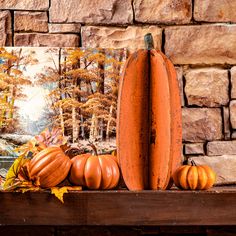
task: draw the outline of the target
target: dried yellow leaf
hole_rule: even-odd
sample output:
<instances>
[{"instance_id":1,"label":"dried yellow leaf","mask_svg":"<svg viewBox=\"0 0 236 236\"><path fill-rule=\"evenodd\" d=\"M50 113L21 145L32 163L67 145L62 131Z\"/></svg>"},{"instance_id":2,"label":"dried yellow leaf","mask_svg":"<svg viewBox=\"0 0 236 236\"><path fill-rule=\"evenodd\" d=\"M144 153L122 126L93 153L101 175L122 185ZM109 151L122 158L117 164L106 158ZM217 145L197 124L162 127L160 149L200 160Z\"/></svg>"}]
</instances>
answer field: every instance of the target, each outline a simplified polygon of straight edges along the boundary
<instances>
[{"instance_id":1,"label":"dried yellow leaf","mask_svg":"<svg viewBox=\"0 0 236 236\"><path fill-rule=\"evenodd\" d=\"M68 193L68 191L81 191L82 189L82 187L80 186L65 186L61 187L52 187L51 190L51 194L54 194L63 204L64 202L64 201L63 197L64 193Z\"/></svg>"},{"instance_id":2,"label":"dried yellow leaf","mask_svg":"<svg viewBox=\"0 0 236 236\"><path fill-rule=\"evenodd\" d=\"M63 204L64 202L64 201L63 197L64 193L68 193L67 187L65 186L60 188L58 187L52 187L51 190L51 194L54 194Z\"/></svg>"},{"instance_id":3,"label":"dried yellow leaf","mask_svg":"<svg viewBox=\"0 0 236 236\"><path fill-rule=\"evenodd\" d=\"M6 189L12 185L13 183L14 185L15 179L16 179L21 168L28 160L25 157L24 159L24 155L20 155L13 163L9 170L8 169L8 173L7 173L5 182L3 186L4 189Z\"/></svg>"}]
</instances>

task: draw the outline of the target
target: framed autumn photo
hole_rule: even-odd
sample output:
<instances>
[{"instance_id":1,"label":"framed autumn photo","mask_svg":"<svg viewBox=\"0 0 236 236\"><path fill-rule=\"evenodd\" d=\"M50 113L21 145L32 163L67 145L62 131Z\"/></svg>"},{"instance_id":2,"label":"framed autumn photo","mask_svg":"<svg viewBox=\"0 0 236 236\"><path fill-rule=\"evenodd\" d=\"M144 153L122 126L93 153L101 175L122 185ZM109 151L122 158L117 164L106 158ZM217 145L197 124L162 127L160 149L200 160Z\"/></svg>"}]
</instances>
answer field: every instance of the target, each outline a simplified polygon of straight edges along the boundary
<instances>
[{"instance_id":1,"label":"framed autumn photo","mask_svg":"<svg viewBox=\"0 0 236 236\"><path fill-rule=\"evenodd\" d=\"M32 155L35 151L39 152L41 148L50 146L54 144L62 145L66 144L77 149L78 147L81 153L87 151L88 143L91 142L97 146L99 152L110 153L116 149L116 124L118 89L122 68L127 56L126 49L107 49L97 48L93 49L81 48L66 48L48 47L44 48L34 47L5 47L0 49L0 155L3 162L1 162L1 173L4 175L14 160L22 154L26 157Z\"/></svg>"}]
</instances>

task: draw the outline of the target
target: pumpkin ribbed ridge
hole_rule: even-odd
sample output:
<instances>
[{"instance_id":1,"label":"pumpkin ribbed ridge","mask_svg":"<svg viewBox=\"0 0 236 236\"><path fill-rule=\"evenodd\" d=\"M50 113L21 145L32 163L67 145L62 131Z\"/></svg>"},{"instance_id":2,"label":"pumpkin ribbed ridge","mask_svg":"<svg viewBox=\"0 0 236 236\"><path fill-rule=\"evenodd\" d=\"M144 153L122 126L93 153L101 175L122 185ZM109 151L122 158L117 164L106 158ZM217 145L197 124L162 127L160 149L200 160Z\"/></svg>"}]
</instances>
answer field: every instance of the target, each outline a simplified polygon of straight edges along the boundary
<instances>
[{"instance_id":1,"label":"pumpkin ribbed ridge","mask_svg":"<svg viewBox=\"0 0 236 236\"><path fill-rule=\"evenodd\" d=\"M175 185L179 188L183 189L200 190L204 190L208 189L213 186L214 182L215 184L216 175L212 169L210 167L201 165L199 166L191 166L185 165L187 166L182 166L176 170L177 171L173 174L173 178Z\"/></svg>"},{"instance_id":2,"label":"pumpkin ribbed ridge","mask_svg":"<svg viewBox=\"0 0 236 236\"><path fill-rule=\"evenodd\" d=\"M41 151L35 156L34 157L30 162L30 167L31 169L34 168L34 167L37 163L42 161L44 157L49 155L51 153L59 150L60 151L57 147L51 147L47 148Z\"/></svg>"},{"instance_id":3,"label":"pumpkin ribbed ridge","mask_svg":"<svg viewBox=\"0 0 236 236\"><path fill-rule=\"evenodd\" d=\"M56 150L47 154L41 155L40 156L40 153L34 157L38 159L35 162L34 160L34 165L31 165L30 163L30 175L32 175L33 176L38 174L41 170L49 165L55 160L55 156L60 153L60 150Z\"/></svg>"},{"instance_id":4,"label":"pumpkin ribbed ridge","mask_svg":"<svg viewBox=\"0 0 236 236\"><path fill-rule=\"evenodd\" d=\"M29 168L28 173L29 171L29 178L33 181L34 181L36 185L38 185L42 187L51 187L55 186L65 179L70 169L71 163L69 157L65 155L61 148L57 147L50 147L52 148L47 148L42 151L39 153L30 161Z\"/></svg>"},{"instance_id":5,"label":"pumpkin ribbed ridge","mask_svg":"<svg viewBox=\"0 0 236 236\"><path fill-rule=\"evenodd\" d=\"M72 184L76 185L80 185L88 187L90 189L111 189L116 187L119 181L120 174L119 169L117 162L113 156L109 155L103 155L93 156L86 154L75 156L72 160L72 166L70 172L69 179Z\"/></svg>"},{"instance_id":6,"label":"pumpkin ribbed ridge","mask_svg":"<svg viewBox=\"0 0 236 236\"><path fill-rule=\"evenodd\" d=\"M52 186L54 186L58 184L66 178L68 174L71 164L68 160L65 160L61 163L58 162L58 167L54 166L54 168L56 168L60 169L60 172L54 171L56 172L53 172L49 175L46 178L46 176L42 174L43 178L40 179L41 185ZM61 176L58 176L59 175Z\"/></svg>"}]
</instances>

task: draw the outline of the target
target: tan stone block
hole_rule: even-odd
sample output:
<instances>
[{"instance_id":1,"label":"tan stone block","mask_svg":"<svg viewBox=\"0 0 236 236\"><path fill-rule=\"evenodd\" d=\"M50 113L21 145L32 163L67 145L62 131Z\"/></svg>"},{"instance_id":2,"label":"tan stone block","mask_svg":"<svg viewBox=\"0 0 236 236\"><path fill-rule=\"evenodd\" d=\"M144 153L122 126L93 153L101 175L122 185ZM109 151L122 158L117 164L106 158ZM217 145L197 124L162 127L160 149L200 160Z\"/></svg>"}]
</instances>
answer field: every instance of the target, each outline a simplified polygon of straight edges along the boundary
<instances>
[{"instance_id":1,"label":"tan stone block","mask_svg":"<svg viewBox=\"0 0 236 236\"><path fill-rule=\"evenodd\" d=\"M228 96L229 86L228 71L226 70L215 68L205 68L201 69L191 69L186 72L185 77L186 81L185 90L186 98L187 96L188 105L194 105L212 107L219 107L228 104L229 100L229 94Z\"/></svg>"},{"instance_id":2,"label":"tan stone block","mask_svg":"<svg viewBox=\"0 0 236 236\"><path fill-rule=\"evenodd\" d=\"M194 3L194 18L196 21L215 22L236 22L236 1L234 0L203 0L205 1L199 0L195 0Z\"/></svg>"},{"instance_id":3,"label":"tan stone block","mask_svg":"<svg viewBox=\"0 0 236 236\"><path fill-rule=\"evenodd\" d=\"M46 12L34 12L20 11L16 11L14 14L14 30L17 31L24 31L43 32L47 32L48 30L48 17Z\"/></svg>"},{"instance_id":4,"label":"tan stone block","mask_svg":"<svg viewBox=\"0 0 236 236\"><path fill-rule=\"evenodd\" d=\"M236 131L233 131L231 135L231 139L234 140L236 139Z\"/></svg>"},{"instance_id":5,"label":"tan stone block","mask_svg":"<svg viewBox=\"0 0 236 236\"><path fill-rule=\"evenodd\" d=\"M183 141L192 142L200 142L214 140L218 140L222 138L222 121L221 112L220 108L183 108L182 111L183 134Z\"/></svg>"},{"instance_id":6,"label":"tan stone block","mask_svg":"<svg viewBox=\"0 0 236 236\"><path fill-rule=\"evenodd\" d=\"M134 9L135 19L137 22L150 23L172 23L176 24L180 23L182 24L190 22L192 15L192 4L191 0L178 0L180 1L172 0L164 0L166 1L158 0L154 1L146 0L134 0L133 5L134 5Z\"/></svg>"},{"instance_id":7,"label":"tan stone block","mask_svg":"<svg viewBox=\"0 0 236 236\"><path fill-rule=\"evenodd\" d=\"M81 28L81 25L77 23L65 24L59 24L61 23L55 24L51 24L51 23L48 25L49 29L49 33L79 33Z\"/></svg>"},{"instance_id":8,"label":"tan stone block","mask_svg":"<svg viewBox=\"0 0 236 236\"><path fill-rule=\"evenodd\" d=\"M79 46L79 37L78 35L70 34L40 34L30 33L26 34L18 33L14 35L14 45L17 46L42 46L61 47L75 47Z\"/></svg>"},{"instance_id":9,"label":"tan stone block","mask_svg":"<svg viewBox=\"0 0 236 236\"><path fill-rule=\"evenodd\" d=\"M12 33L11 20L11 16L10 11L0 11L0 46L11 46L12 44Z\"/></svg>"},{"instance_id":10,"label":"tan stone block","mask_svg":"<svg viewBox=\"0 0 236 236\"><path fill-rule=\"evenodd\" d=\"M227 107L223 107L223 120L224 132L224 136L225 140L230 140L231 131L230 130L230 121L229 108Z\"/></svg>"},{"instance_id":11,"label":"tan stone block","mask_svg":"<svg viewBox=\"0 0 236 236\"><path fill-rule=\"evenodd\" d=\"M185 155L191 155L195 154L202 155L204 154L204 144L202 143L190 143L183 145L185 146L184 151L185 149Z\"/></svg>"},{"instance_id":12,"label":"tan stone block","mask_svg":"<svg viewBox=\"0 0 236 236\"><path fill-rule=\"evenodd\" d=\"M132 23L133 19L133 14L131 0L121 1L123 0L101 0L97 1L75 0L59 0L61 1L55 0L51 0L50 15L50 22L72 23L73 22L99 24L119 24L121 25L125 24Z\"/></svg>"},{"instance_id":13,"label":"tan stone block","mask_svg":"<svg viewBox=\"0 0 236 236\"><path fill-rule=\"evenodd\" d=\"M235 66L231 68L231 98L236 99L236 66Z\"/></svg>"},{"instance_id":14,"label":"tan stone block","mask_svg":"<svg viewBox=\"0 0 236 236\"><path fill-rule=\"evenodd\" d=\"M154 47L160 49L161 47L162 31L159 27L153 26L144 27L130 26L126 28L110 27L85 26L82 29L82 47L89 47L96 48L94 47L113 48L128 48L130 52L131 52L140 48L145 48L144 39L144 35L149 32L152 33L154 40Z\"/></svg>"},{"instance_id":15,"label":"tan stone block","mask_svg":"<svg viewBox=\"0 0 236 236\"><path fill-rule=\"evenodd\" d=\"M236 163L236 155L223 155L221 156L200 156L192 157L188 159L188 163L191 164L192 159L197 165L207 165L211 167L216 173L216 184L226 184L235 183L236 181L236 167L235 169Z\"/></svg>"},{"instance_id":16,"label":"tan stone block","mask_svg":"<svg viewBox=\"0 0 236 236\"><path fill-rule=\"evenodd\" d=\"M179 89L181 100L181 105L183 108L184 104L184 99L183 84L183 68L181 67L175 67L177 75L177 77L179 84Z\"/></svg>"},{"instance_id":17,"label":"tan stone block","mask_svg":"<svg viewBox=\"0 0 236 236\"><path fill-rule=\"evenodd\" d=\"M226 155L231 155L236 154L236 141L214 141L212 142L208 142L207 145L207 155L209 156Z\"/></svg>"},{"instance_id":18,"label":"tan stone block","mask_svg":"<svg viewBox=\"0 0 236 236\"><path fill-rule=\"evenodd\" d=\"M232 100L231 102L230 100L230 105L229 110L230 108L230 119L231 125L233 129L236 129L236 100Z\"/></svg>"},{"instance_id":19,"label":"tan stone block","mask_svg":"<svg viewBox=\"0 0 236 236\"><path fill-rule=\"evenodd\" d=\"M49 7L49 0L0 0L0 9L4 9L19 10L47 10Z\"/></svg>"},{"instance_id":20,"label":"tan stone block","mask_svg":"<svg viewBox=\"0 0 236 236\"><path fill-rule=\"evenodd\" d=\"M173 26L165 28L165 52L170 59L176 64L205 64L203 65L212 64L236 64L236 25L216 24L214 25L205 25L183 26Z\"/></svg>"}]
</instances>

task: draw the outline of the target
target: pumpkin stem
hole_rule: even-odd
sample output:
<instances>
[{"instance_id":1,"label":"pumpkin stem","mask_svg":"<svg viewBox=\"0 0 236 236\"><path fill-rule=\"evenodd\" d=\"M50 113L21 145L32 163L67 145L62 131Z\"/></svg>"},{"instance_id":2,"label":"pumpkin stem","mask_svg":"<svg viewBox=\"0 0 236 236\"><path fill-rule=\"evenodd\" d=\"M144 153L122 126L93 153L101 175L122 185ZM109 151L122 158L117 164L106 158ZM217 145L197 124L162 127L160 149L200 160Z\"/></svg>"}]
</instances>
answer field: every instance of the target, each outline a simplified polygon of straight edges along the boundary
<instances>
[{"instance_id":1,"label":"pumpkin stem","mask_svg":"<svg viewBox=\"0 0 236 236\"><path fill-rule=\"evenodd\" d=\"M93 143L89 141L89 147L90 145L93 150L96 156L98 156L97 148L96 147Z\"/></svg>"},{"instance_id":2,"label":"pumpkin stem","mask_svg":"<svg viewBox=\"0 0 236 236\"><path fill-rule=\"evenodd\" d=\"M195 162L193 161L195 160L191 160L191 165L193 166L197 166Z\"/></svg>"},{"instance_id":3,"label":"pumpkin stem","mask_svg":"<svg viewBox=\"0 0 236 236\"><path fill-rule=\"evenodd\" d=\"M153 49L154 48L154 44L152 34L151 33L147 33L144 37L145 45L146 49L149 50Z\"/></svg>"}]
</instances>

